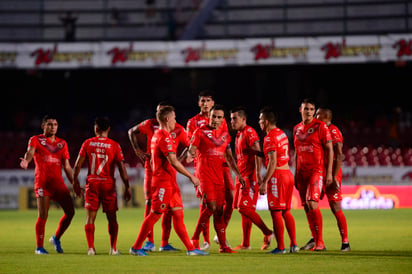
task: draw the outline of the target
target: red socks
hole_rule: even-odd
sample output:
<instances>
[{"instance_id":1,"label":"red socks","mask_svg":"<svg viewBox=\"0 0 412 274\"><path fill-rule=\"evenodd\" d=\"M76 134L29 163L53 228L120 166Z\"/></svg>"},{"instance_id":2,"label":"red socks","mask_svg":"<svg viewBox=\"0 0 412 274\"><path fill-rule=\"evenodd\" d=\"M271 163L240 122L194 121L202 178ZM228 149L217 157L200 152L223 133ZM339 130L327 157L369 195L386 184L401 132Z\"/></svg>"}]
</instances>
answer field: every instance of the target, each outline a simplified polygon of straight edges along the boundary
<instances>
[{"instance_id":1,"label":"red socks","mask_svg":"<svg viewBox=\"0 0 412 274\"><path fill-rule=\"evenodd\" d=\"M284 210L282 215L285 222L286 229L288 233L290 240L290 246L292 246L297 245L296 238L296 228L294 218L290 211L291 210Z\"/></svg>"},{"instance_id":2,"label":"red socks","mask_svg":"<svg viewBox=\"0 0 412 274\"><path fill-rule=\"evenodd\" d=\"M73 216L69 216L65 214L64 214L61 219L60 218L59 224L55 233L55 238L60 239L63 233L66 231L70 224Z\"/></svg>"},{"instance_id":3,"label":"red socks","mask_svg":"<svg viewBox=\"0 0 412 274\"><path fill-rule=\"evenodd\" d=\"M35 225L36 237L36 244L38 248L41 247L43 247L44 243L45 225L47 220L38 217Z\"/></svg>"},{"instance_id":4,"label":"red socks","mask_svg":"<svg viewBox=\"0 0 412 274\"><path fill-rule=\"evenodd\" d=\"M242 214L241 213L242 227L243 235L242 242L242 246L245 247L249 247L250 245L250 238L252 226L253 223L252 222L248 217ZM239 211L240 213L240 210Z\"/></svg>"},{"instance_id":5,"label":"red socks","mask_svg":"<svg viewBox=\"0 0 412 274\"><path fill-rule=\"evenodd\" d=\"M315 246L324 246L323 239L322 228L323 230L323 222L321 213L319 208L316 208L316 209L308 211L307 216L309 223L310 228L315 241Z\"/></svg>"},{"instance_id":6,"label":"red socks","mask_svg":"<svg viewBox=\"0 0 412 274\"><path fill-rule=\"evenodd\" d=\"M161 223L162 229L161 247L162 247L168 244L168 243L170 236L172 224L172 212L168 211L163 214L163 215Z\"/></svg>"},{"instance_id":7,"label":"red socks","mask_svg":"<svg viewBox=\"0 0 412 274\"><path fill-rule=\"evenodd\" d=\"M160 219L161 215L162 214L157 214L152 212L147 216L146 216L142 224L137 238L132 248L136 250L141 248L146 237L147 237L148 233L152 231L153 229L154 224Z\"/></svg>"},{"instance_id":8,"label":"red socks","mask_svg":"<svg viewBox=\"0 0 412 274\"><path fill-rule=\"evenodd\" d=\"M272 231L268 228L259 215L256 211L250 208L240 208L239 211L240 213L250 219L251 222L260 228L260 229L264 235L268 235L272 234ZM242 222L243 224L243 220L242 218Z\"/></svg>"},{"instance_id":9,"label":"red socks","mask_svg":"<svg viewBox=\"0 0 412 274\"><path fill-rule=\"evenodd\" d=\"M348 243L348 234L346 218L342 210L338 211L339 212L334 213L335 217L336 217L337 223L342 240L342 243Z\"/></svg>"},{"instance_id":10,"label":"red socks","mask_svg":"<svg viewBox=\"0 0 412 274\"><path fill-rule=\"evenodd\" d=\"M226 241L226 225L224 221L224 215L219 216L216 212L214 215L213 221L214 219L214 227L218 237L221 250L222 249L227 248Z\"/></svg>"},{"instance_id":11,"label":"red socks","mask_svg":"<svg viewBox=\"0 0 412 274\"><path fill-rule=\"evenodd\" d=\"M188 251L190 251L194 249L187 232L184 222L184 217L183 210L179 209L181 210L176 210L172 212L173 220L173 225L176 232Z\"/></svg>"},{"instance_id":12,"label":"red socks","mask_svg":"<svg viewBox=\"0 0 412 274\"><path fill-rule=\"evenodd\" d=\"M116 222L109 222L108 226L108 230L110 237L110 241L111 247L115 250L117 250L116 246L117 242L118 232L118 223Z\"/></svg>"},{"instance_id":13,"label":"red socks","mask_svg":"<svg viewBox=\"0 0 412 274\"><path fill-rule=\"evenodd\" d=\"M150 203L147 203L147 200L145 206L145 211L144 216L147 217L151 212L151 200ZM148 235L147 236L147 240L153 243L154 243L154 238L153 231L150 231Z\"/></svg>"},{"instance_id":14,"label":"red socks","mask_svg":"<svg viewBox=\"0 0 412 274\"><path fill-rule=\"evenodd\" d=\"M86 224L85 226L85 230L87 242L88 244L88 248L94 248L94 239L95 225L93 224Z\"/></svg>"},{"instance_id":15,"label":"red socks","mask_svg":"<svg viewBox=\"0 0 412 274\"><path fill-rule=\"evenodd\" d=\"M207 227L207 230L209 230L209 222L210 218L212 215L212 213L206 206L201 206L201 208L203 207L202 212L201 210L200 215L194 233L192 237L192 240L199 240L200 233ZM206 237L205 240L206 242Z\"/></svg>"},{"instance_id":16,"label":"red socks","mask_svg":"<svg viewBox=\"0 0 412 274\"><path fill-rule=\"evenodd\" d=\"M276 239L278 245L277 248L281 250L285 249L284 238L284 226L282 216L282 211L278 210L274 210L270 212L272 213L271 214L273 222L274 231Z\"/></svg>"}]
</instances>

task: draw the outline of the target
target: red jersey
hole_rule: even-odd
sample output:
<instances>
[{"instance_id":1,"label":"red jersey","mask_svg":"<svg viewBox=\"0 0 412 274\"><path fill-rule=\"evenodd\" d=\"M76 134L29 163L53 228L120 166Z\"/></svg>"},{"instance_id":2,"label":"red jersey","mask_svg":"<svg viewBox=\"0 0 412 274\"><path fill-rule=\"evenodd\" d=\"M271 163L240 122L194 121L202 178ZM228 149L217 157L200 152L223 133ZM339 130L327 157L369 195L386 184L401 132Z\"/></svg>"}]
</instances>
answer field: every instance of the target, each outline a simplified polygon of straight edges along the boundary
<instances>
[{"instance_id":1,"label":"red jersey","mask_svg":"<svg viewBox=\"0 0 412 274\"><path fill-rule=\"evenodd\" d=\"M151 140L151 157L153 174L152 181L152 186L156 187L177 188L176 175L177 174L176 170L172 167L167 158L167 155L171 153L176 153L176 145L171 134L165 130L160 129L156 131Z\"/></svg>"},{"instance_id":2,"label":"red jersey","mask_svg":"<svg viewBox=\"0 0 412 274\"><path fill-rule=\"evenodd\" d=\"M124 157L120 146L117 142L109 138L105 137L99 137L95 136L84 141L81 147L79 154L80 156L88 159L88 178L94 178L92 179L101 178L103 179L110 178L114 180L115 167L118 162L124 161Z\"/></svg>"},{"instance_id":3,"label":"red jersey","mask_svg":"<svg viewBox=\"0 0 412 274\"><path fill-rule=\"evenodd\" d=\"M152 119L148 119L138 124L138 129L140 133L146 135L147 139L146 152L150 153L151 149L151 141L152 137L154 134L159 128L160 127L158 122L157 119L153 118ZM188 147L189 145L188 139L184 127L177 123L176 122L175 128L174 130L170 132L177 145L180 144L184 146L184 147Z\"/></svg>"},{"instance_id":4,"label":"red jersey","mask_svg":"<svg viewBox=\"0 0 412 274\"><path fill-rule=\"evenodd\" d=\"M240 172L243 178L248 178L254 181L256 180L256 169L255 156L253 155L244 154L244 150L252 147L255 143L260 141L259 137L255 130L251 126L246 125L242 130L238 131L235 142L235 151L237 160L237 164Z\"/></svg>"},{"instance_id":5,"label":"red jersey","mask_svg":"<svg viewBox=\"0 0 412 274\"><path fill-rule=\"evenodd\" d=\"M198 172L199 178L204 180L206 179L210 180L214 183L220 183L224 184L223 175L223 165L225 162L225 152L229 145L231 140L229 132L222 127L214 129L207 125L199 128L194 132L190 143L197 148L197 161L196 168Z\"/></svg>"},{"instance_id":6,"label":"red jersey","mask_svg":"<svg viewBox=\"0 0 412 274\"><path fill-rule=\"evenodd\" d=\"M35 148L35 152L33 157L35 165L35 181L42 180L46 178L51 178L62 177L62 162L69 158L69 152L68 147L66 141L60 138L56 137L54 142L42 134L30 137L28 145Z\"/></svg>"},{"instance_id":7,"label":"red jersey","mask_svg":"<svg viewBox=\"0 0 412 274\"><path fill-rule=\"evenodd\" d=\"M159 128L159 124L157 120L158 119L153 118L151 119L149 119L145 120L139 124L138 124L137 128L139 131L139 133L146 135L147 142L146 144L146 148L145 152L150 153L151 145L151 141L152 137L154 134Z\"/></svg>"},{"instance_id":8,"label":"red jersey","mask_svg":"<svg viewBox=\"0 0 412 274\"><path fill-rule=\"evenodd\" d=\"M333 146L334 146L338 143L341 143L343 146L343 137L341 132L338 128L338 127L332 124L331 123L328 127L331 135L332 141ZM338 175L339 176L341 176L342 172L342 168L340 168ZM325 152L325 158L327 157ZM327 162L326 164L325 162L325 168L326 166ZM333 168L334 170L334 167Z\"/></svg>"},{"instance_id":9,"label":"red jersey","mask_svg":"<svg viewBox=\"0 0 412 274\"><path fill-rule=\"evenodd\" d=\"M288 163L289 159L289 144L287 135L280 129L276 127L268 132L264 139L263 149L265 156L265 162L267 167L269 160L269 153L276 152L276 163L277 163L276 167L280 167Z\"/></svg>"},{"instance_id":10,"label":"red jersey","mask_svg":"<svg viewBox=\"0 0 412 274\"><path fill-rule=\"evenodd\" d=\"M325 123L319 120L314 118L310 124L306 125L302 122L296 125L293 130L294 141L297 158L296 168L299 170L317 172L315 171L322 172L324 168L324 160L325 156L324 146L332 140L329 129Z\"/></svg>"},{"instance_id":11,"label":"red jersey","mask_svg":"<svg viewBox=\"0 0 412 274\"><path fill-rule=\"evenodd\" d=\"M186 129L189 140L191 139L193 134L196 129L209 124L210 119L209 118L204 116L200 113L188 120ZM222 124L224 130L228 131L226 120L224 120Z\"/></svg>"}]
</instances>

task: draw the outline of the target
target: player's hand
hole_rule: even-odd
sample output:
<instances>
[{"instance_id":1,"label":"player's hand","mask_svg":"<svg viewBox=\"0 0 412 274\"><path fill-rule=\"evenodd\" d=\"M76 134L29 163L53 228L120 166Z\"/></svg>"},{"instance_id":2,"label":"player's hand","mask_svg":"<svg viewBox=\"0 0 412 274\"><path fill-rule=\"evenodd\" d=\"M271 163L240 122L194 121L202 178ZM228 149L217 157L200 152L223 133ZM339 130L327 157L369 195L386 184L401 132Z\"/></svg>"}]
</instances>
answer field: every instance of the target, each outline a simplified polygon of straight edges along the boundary
<instances>
[{"instance_id":1,"label":"player's hand","mask_svg":"<svg viewBox=\"0 0 412 274\"><path fill-rule=\"evenodd\" d=\"M332 175L331 174L327 174L326 176L325 187L328 188L332 185L333 181Z\"/></svg>"},{"instance_id":2,"label":"player's hand","mask_svg":"<svg viewBox=\"0 0 412 274\"><path fill-rule=\"evenodd\" d=\"M20 165L20 167L26 170L28 167L28 161L25 159L21 157L20 160L21 160Z\"/></svg>"},{"instance_id":3,"label":"player's hand","mask_svg":"<svg viewBox=\"0 0 412 274\"><path fill-rule=\"evenodd\" d=\"M259 184L259 194L261 195L265 195L267 190L266 183L262 182L263 183Z\"/></svg>"},{"instance_id":4,"label":"player's hand","mask_svg":"<svg viewBox=\"0 0 412 274\"><path fill-rule=\"evenodd\" d=\"M190 179L195 187L198 187L200 185L200 181L197 177L193 176L190 178Z\"/></svg>"},{"instance_id":5,"label":"player's hand","mask_svg":"<svg viewBox=\"0 0 412 274\"><path fill-rule=\"evenodd\" d=\"M126 188L128 189L125 189L123 197L126 202L128 202L131 198L131 193L130 188Z\"/></svg>"},{"instance_id":6,"label":"player's hand","mask_svg":"<svg viewBox=\"0 0 412 274\"><path fill-rule=\"evenodd\" d=\"M146 160L150 159L150 154L144 152L139 149L138 149L134 151L136 152L135 153L138 158L142 164L144 164Z\"/></svg>"},{"instance_id":7,"label":"player's hand","mask_svg":"<svg viewBox=\"0 0 412 274\"><path fill-rule=\"evenodd\" d=\"M75 194L75 197L79 198L83 196L83 191L81 190L83 190L80 185L79 182L74 182L73 185L73 190Z\"/></svg>"},{"instance_id":8,"label":"player's hand","mask_svg":"<svg viewBox=\"0 0 412 274\"><path fill-rule=\"evenodd\" d=\"M246 186L246 181L242 178L244 177L240 177L238 178L240 185L241 183L241 189L244 189Z\"/></svg>"}]
</instances>

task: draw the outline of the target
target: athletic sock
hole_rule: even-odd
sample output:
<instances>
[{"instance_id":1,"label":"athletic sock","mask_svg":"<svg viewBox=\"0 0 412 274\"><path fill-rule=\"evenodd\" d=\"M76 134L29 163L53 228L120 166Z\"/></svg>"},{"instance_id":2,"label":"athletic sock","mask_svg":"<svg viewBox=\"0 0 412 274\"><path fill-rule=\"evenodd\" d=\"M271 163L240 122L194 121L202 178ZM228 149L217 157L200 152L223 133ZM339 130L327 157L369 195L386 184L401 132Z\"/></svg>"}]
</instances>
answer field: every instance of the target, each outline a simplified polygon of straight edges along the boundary
<instances>
[{"instance_id":1,"label":"athletic sock","mask_svg":"<svg viewBox=\"0 0 412 274\"><path fill-rule=\"evenodd\" d=\"M342 243L348 243L348 234L346 218L342 210L338 211L339 212L334 213L335 217L336 217L337 223L342 240Z\"/></svg>"},{"instance_id":2,"label":"athletic sock","mask_svg":"<svg viewBox=\"0 0 412 274\"><path fill-rule=\"evenodd\" d=\"M38 248L43 247L44 243L45 225L47 220L42 218L38 217L35 225L36 239L36 244Z\"/></svg>"},{"instance_id":3,"label":"athletic sock","mask_svg":"<svg viewBox=\"0 0 412 274\"><path fill-rule=\"evenodd\" d=\"M88 245L88 248L94 248L94 239L95 225L93 224L86 224L85 227L85 232Z\"/></svg>"},{"instance_id":4,"label":"athletic sock","mask_svg":"<svg viewBox=\"0 0 412 274\"><path fill-rule=\"evenodd\" d=\"M323 228L323 222L321 213L319 208L317 208L313 210L310 210L311 214L311 220L313 225L313 229L312 234L314 234L315 244L317 246L324 246L323 240L323 236L322 232Z\"/></svg>"},{"instance_id":5,"label":"athletic sock","mask_svg":"<svg viewBox=\"0 0 412 274\"><path fill-rule=\"evenodd\" d=\"M239 211L241 214L246 216L257 226L258 226L264 235L268 235L272 234L272 231L269 229L261 218L259 214L254 210L249 208L243 208L239 209Z\"/></svg>"},{"instance_id":6,"label":"athletic sock","mask_svg":"<svg viewBox=\"0 0 412 274\"><path fill-rule=\"evenodd\" d=\"M146 203L145 206L145 210L144 217L147 217L151 212L151 203ZM148 235L147 236L147 241L149 241L153 243L154 243L154 236L153 231L150 231Z\"/></svg>"},{"instance_id":7,"label":"athletic sock","mask_svg":"<svg viewBox=\"0 0 412 274\"><path fill-rule=\"evenodd\" d=\"M172 212L173 220L173 225L176 232L179 237L185 246L187 250L193 250L194 248L191 242L186 229L184 222L184 217L183 210L177 210Z\"/></svg>"},{"instance_id":8,"label":"athletic sock","mask_svg":"<svg viewBox=\"0 0 412 274\"><path fill-rule=\"evenodd\" d=\"M212 216L212 212L205 206L204 206L202 211L200 211L200 213L197 225L196 225L194 233L192 237L193 240L199 240L200 233L201 233L207 224L208 227L210 218Z\"/></svg>"},{"instance_id":9,"label":"athletic sock","mask_svg":"<svg viewBox=\"0 0 412 274\"><path fill-rule=\"evenodd\" d=\"M219 216L216 212L214 215L213 221L214 219L214 227L217 234L217 236L219 240L220 248L225 248L227 247L226 242L226 225L224 221L224 217L223 215Z\"/></svg>"},{"instance_id":10,"label":"athletic sock","mask_svg":"<svg viewBox=\"0 0 412 274\"><path fill-rule=\"evenodd\" d=\"M276 210L272 210L274 211L271 211L272 220L273 220L274 233L276 238L277 244L277 248L281 250L285 249L284 238L284 226L282 216L282 211Z\"/></svg>"},{"instance_id":11,"label":"athletic sock","mask_svg":"<svg viewBox=\"0 0 412 274\"><path fill-rule=\"evenodd\" d=\"M242 214L241 213L242 227L243 236L242 239L242 246L247 247L251 246L250 245L250 238L252 225L252 221L246 216Z\"/></svg>"},{"instance_id":12,"label":"athletic sock","mask_svg":"<svg viewBox=\"0 0 412 274\"><path fill-rule=\"evenodd\" d=\"M168 244L170 236L172 224L172 212L169 210L163 214L163 215L161 223L162 230L161 247L165 246Z\"/></svg>"},{"instance_id":13,"label":"athletic sock","mask_svg":"<svg viewBox=\"0 0 412 274\"><path fill-rule=\"evenodd\" d=\"M160 219L161 215L162 214L157 214L152 212L147 216L146 216L141 226L139 233L133 246L133 250L134 248L136 250L141 248L145 239L150 231L154 230L153 229L154 224Z\"/></svg>"},{"instance_id":14,"label":"athletic sock","mask_svg":"<svg viewBox=\"0 0 412 274\"><path fill-rule=\"evenodd\" d=\"M292 246L297 245L296 238L296 227L294 218L290 211L291 210L284 210L282 215L285 222L286 229L288 233L290 240L290 246Z\"/></svg>"},{"instance_id":15,"label":"athletic sock","mask_svg":"<svg viewBox=\"0 0 412 274\"><path fill-rule=\"evenodd\" d=\"M109 222L108 226L108 230L110 237L110 241L111 247L115 250L117 250L116 245L117 245L118 229L118 225L117 221L113 222Z\"/></svg>"},{"instance_id":16,"label":"athletic sock","mask_svg":"<svg viewBox=\"0 0 412 274\"><path fill-rule=\"evenodd\" d=\"M70 224L72 219L72 215L71 217L65 214L61 217L61 218L59 222L58 226L54 235L56 239L60 239L64 232L66 231Z\"/></svg>"}]
</instances>

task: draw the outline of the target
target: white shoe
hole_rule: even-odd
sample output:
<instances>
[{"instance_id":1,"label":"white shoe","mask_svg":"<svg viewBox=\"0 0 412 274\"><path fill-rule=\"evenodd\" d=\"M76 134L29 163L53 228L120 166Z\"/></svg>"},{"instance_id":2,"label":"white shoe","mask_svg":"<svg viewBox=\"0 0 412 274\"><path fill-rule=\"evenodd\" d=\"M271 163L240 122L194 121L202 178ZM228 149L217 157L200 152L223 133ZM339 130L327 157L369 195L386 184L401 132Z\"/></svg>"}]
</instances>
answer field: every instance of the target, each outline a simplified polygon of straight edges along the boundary
<instances>
[{"instance_id":1,"label":"white shoe","mask_svg":"<svg viewBox=\"0 0 412 274\"><path fill-rule=\"evenodd\" d=\"M121 253L119 251L112 248L110 248L109 255L118 256L116 255L121 255Z\"/></svg>"},{"instance_id":2,"label":"white shoe","mask_svg":"<svg viewBox=\"0 0 412 274\"><path fill-rule=\"evenodd\" d=\"M88 250L88 254L89 256L93 256L96 255L96 252L94 248L89 248Z\"/></svg>"},{"instance_id":3,"label":"white shoe","mask_svg":"<svg viewBox=\"0 0 412 274\"><path fill-rule=\"evenodd\" d=\"M213 239L214 242L219 245L219 240L217 235L215 235ZM226 246L230 248L231 248L231 246L227 239L226 240Z\"/></svg>"},{"instance_id":4,"label":"white shoe","mask_svg":"<svg viewBox=\"0 0 412 274\"><path fill-rule=\"evenodd\" d=\"M210 244L208 242L204 242L202 246L201 248L200 246L200 250L205 251L205 250L209 250L210 248Z\"/></svg>"}]
</instances>

